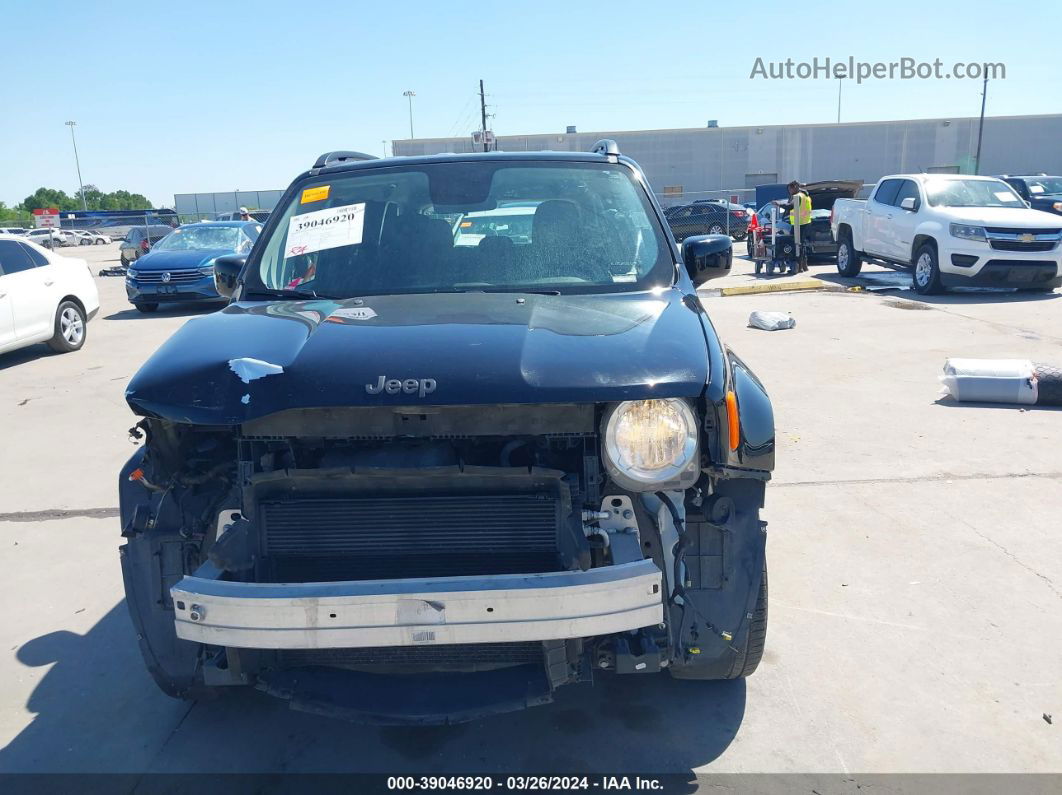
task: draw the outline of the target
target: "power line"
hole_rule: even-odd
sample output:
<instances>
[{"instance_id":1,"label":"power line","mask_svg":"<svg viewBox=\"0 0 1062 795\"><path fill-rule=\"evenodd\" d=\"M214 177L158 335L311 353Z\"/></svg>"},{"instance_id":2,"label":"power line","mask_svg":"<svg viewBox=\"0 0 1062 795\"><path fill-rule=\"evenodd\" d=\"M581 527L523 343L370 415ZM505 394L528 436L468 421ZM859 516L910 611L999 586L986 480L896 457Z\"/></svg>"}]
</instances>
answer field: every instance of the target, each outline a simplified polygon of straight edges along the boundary
<instances>
[{"instance_id":1,"label":"power line","mask_svg":"<svg viewBox=\"0 0 1062 795\"><path fill-rule=\"evenodd\" d=\"M449 129L449 137L453 137L454 134L459 131L461 123L470 108L475 97L475 94L468 96L465 104L459 112L456 120Z\"/></svg>"}]
</instances>

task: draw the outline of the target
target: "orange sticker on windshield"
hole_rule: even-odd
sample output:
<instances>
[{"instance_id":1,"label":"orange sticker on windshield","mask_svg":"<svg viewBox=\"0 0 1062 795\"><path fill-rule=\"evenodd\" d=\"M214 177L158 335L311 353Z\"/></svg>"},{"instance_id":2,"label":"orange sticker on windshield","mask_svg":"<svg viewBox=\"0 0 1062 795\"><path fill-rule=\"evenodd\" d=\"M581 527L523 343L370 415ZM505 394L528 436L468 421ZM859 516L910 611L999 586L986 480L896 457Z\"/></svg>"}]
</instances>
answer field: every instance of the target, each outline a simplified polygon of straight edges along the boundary
<instances>
[{"instance_id":1,"label":"orange sticker on windshield","mask_svg":"<svg viewBox=\"0 0 1062 795\"><path fill-rule=\"evenodd\" d=\"M300 203L309 203L323 200L328 198L330 190L330 185L326 185L304 189L302 194Z\"/></svg>"}]
</instances>

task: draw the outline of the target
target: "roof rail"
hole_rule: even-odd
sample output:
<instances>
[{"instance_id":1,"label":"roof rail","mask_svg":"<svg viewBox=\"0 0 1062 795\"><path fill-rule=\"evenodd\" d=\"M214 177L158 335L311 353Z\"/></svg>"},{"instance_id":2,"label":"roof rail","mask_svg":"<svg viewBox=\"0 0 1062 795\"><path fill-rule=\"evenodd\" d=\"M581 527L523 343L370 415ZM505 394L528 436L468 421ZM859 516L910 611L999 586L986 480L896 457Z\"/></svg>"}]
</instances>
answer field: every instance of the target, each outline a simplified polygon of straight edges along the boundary
<instances>
[{"instance_id":1,"label":"roof rail","mask_svg":"<svg viewBox=\"0 0 1062 795\"><path fill-rule=\"evenodd\" d=\"M318 157L313 166L315 170L348 161L361 161L379 159L375 156L355 151L348 151L339 150L325 153Z\"/></svg>"},{"instance_id":2,"label":"roof rail","mask_svg":"<svg viewBox=\"0 0 1062 795\"><path fill-rule=\"evenodd\" d=\"M595 154L599 154L609 156L618 156L620 153L619 148L615 140L611 139L601 139L592 147L591 152Z\"/></svg>"}]
</instances>

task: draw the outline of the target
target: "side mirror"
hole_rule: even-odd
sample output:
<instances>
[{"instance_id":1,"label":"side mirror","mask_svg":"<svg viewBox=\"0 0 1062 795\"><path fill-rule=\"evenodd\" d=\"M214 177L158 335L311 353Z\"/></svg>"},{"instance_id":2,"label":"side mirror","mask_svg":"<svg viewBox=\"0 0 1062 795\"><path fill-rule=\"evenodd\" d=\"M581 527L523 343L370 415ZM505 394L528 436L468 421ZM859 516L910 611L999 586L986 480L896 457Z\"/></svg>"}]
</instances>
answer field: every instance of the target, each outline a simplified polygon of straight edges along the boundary
<instances>
[{"instance_id":1,"label":"side mirror","mask_svg":"<svg viewBox=\"0 0 1062 795\"><path fill-rule=\"evenodd\" d=\"M900 206L903 209L909 211L917 211L919 204L919 199L914 197L907 197L902 200Z\"/></svg>"},{"instance_id":2,"label":"side mirror","mask_svg":"<svg viewBox=\"0 0 1062 795\"><path fill-rule=\"evenodd\" d=\"M728 235L699 235L686 238L682 245L682 254L685 267L695 286L699 286L709 280L730 274L731 269L733 242Z\"/></svg>"},{"instance_id":3,"label":"side mirror","mask_svg":"<svg viewBox=\"0 0 1062 795\"><path fill-rule=\"evenodd\" d=\"M235 292L240 276L247 260L247 255L225 255L214 259L214 272L215 286L219 295L226 298L231 298Z\"/></svg>"}]
</instances>

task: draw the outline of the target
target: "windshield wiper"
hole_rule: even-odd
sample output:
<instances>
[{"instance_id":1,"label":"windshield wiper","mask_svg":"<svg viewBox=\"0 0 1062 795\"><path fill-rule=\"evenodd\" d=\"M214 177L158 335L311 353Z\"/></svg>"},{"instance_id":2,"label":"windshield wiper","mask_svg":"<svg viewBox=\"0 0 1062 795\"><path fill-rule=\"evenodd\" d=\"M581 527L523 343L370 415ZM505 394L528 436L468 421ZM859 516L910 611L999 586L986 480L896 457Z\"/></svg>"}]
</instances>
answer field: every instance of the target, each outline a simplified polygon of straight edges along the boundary
<instances>
[{"instance_id":1,"label":"windshield wiper","mask_svg":"<svg viewBox=\"0 0 1062 795\"><path fill-rule=\"evenodd\" d=\"M499 293L516 294L532 294L554 296L558 296L562 294L559 290L535 289L501 289L486 288L482 289L468 290L467 292Z\"/></svg>"},{"instance_id":2,"label":"windshield wiper","mask_svg":"<svg viewBox=\"0 0 1062 795\"><path fill-rule=\"evenodd\" d=\"M273 297L288 298L303 300L317 299L336 300L346 300L347 297L325 294L312 290L300 290L281 288L273 289L255 290L248 293L249 296L257 295Z\"/></svg>"}]
</instances>

